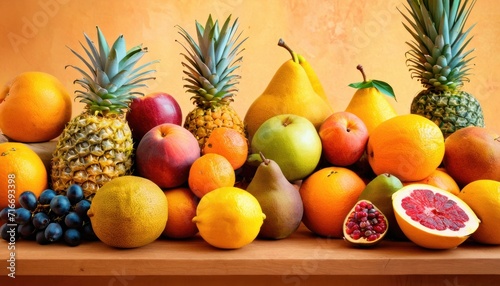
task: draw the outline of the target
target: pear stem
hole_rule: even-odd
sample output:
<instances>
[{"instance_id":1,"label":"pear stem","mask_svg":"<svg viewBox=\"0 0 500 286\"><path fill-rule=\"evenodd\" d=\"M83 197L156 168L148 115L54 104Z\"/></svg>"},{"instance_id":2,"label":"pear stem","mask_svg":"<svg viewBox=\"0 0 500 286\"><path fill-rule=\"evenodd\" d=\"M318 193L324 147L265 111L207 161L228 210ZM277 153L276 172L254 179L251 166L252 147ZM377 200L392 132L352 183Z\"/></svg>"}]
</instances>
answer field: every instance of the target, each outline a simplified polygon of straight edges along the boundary
<instances>
[{"instance_id":1,"label":"pear stem","mask_svg":"<svg viewBox=\"0 0 500 286\"><path fill-rule=\"evenodd\" d=\"M259 153L262 160L265 165L269 165L270 161L270 160L266 158L262 152L260 151Z\"/></svg>"},{"instance_id":2,"label":"pear stem","mask_svg":"<svg viewBox=\"0 0 500 286\"><path fill-rule=\"evenodd\" d=\"M292 57L292 60L297 63L299 63L298 57L297 56L295 52L286 44L282 38L280 38L278 44L279 46L283 47L288 50Z\"/></svg>"},{"instance_id":3,"label":"pear stem","mask_svg":"<svg viewBox=\"0 0 500 286\"><path fill-rule=\"evenodd\" d=\"M366 79L366 75L365 73L362 65L358 64L357 67L357 68L361 73L363 77L363 82L364 82L368 81Z\"/></svg>"}]
</instances>

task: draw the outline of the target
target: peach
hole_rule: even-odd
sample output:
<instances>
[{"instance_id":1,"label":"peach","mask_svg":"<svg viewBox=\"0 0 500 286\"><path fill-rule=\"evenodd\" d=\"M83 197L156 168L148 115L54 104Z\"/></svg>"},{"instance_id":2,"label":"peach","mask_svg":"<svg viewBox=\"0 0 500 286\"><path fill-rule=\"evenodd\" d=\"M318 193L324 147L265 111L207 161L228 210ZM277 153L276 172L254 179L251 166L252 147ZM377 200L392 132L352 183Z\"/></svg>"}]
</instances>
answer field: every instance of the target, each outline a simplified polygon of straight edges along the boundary
<instances>
[{"instance_id":1,"label":"peach","mask_svg":"<svg viewBox=\"0 0 500 286\"><path fill-rule=\"evenodd\" d=\"M326 160L332 164L338 166L348 166L353 164L359 160L363 154L365 150L369 135L366 125L359 117L352 113L343 111L345 112L336 112L329 116L322 124L318 132L322 142L323 154Z\"/></svg>"},{"instance_id":2,"label":"peach","mask_svg":"<svg viewBox=\"0 0 500 286\"><path fill-rule=\"evenodd\" d=\"M136 164L137 170L140 176L149 179L162 188L170 188L177 187L187 182L190 167L195 160L200 157L200 150L199 145L195 137L186 129L178 125L171 123L165 123L154 127L146 133L138 145L136 153Z\"/></svg>"}]
</instances>

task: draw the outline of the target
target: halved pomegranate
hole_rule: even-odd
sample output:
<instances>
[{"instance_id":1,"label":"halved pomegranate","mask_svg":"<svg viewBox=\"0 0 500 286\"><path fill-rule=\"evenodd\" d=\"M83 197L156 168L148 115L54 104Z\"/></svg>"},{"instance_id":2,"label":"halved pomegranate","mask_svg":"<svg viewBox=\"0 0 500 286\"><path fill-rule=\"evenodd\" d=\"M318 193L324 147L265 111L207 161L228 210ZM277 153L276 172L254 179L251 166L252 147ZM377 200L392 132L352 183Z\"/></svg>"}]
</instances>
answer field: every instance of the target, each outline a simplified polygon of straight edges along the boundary
<instances>
[{"instance_id":1,"label":"halved pomegranate","mask_svg":"<svg viewBox=\"0 0 500 286\"><path fill-rule=\"evenodd\" d=\"M379 242L385 235L388 229L388 222L385 216L374 204L367 200L359 200L344 220L343 234L345 240L355 245L363 247L371 246Z\"/></svg>"},{"instance_id":2,"label":"halved pomegranate","mask_svg":"<svg viewBox=\"0 0 500 286\"><path fill-rule=\"evenodd\" d=\"M480 221L476 215L466 203L456 196L449 192L433 186L425 184L413 184L404 187L393 194L392 199L393 206L397 222L404 233L410 240L421 247L433 249L448 249L455 248L466 240L470 235L476 231L479 226Z\"/></svg>"}]
</instances>

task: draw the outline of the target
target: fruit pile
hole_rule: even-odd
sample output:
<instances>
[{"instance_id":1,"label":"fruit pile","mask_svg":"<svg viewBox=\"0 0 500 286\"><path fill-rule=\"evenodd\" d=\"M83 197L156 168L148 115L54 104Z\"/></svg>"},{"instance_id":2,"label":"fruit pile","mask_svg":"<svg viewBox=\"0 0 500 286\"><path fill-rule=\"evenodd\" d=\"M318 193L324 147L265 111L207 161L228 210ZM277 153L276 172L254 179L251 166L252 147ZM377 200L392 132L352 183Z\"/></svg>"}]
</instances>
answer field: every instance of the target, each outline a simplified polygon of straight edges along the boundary
<instances>
[{"instance_id":1,"label":"fruit pile","mask_svg":"<svg viewBox=\"0 0 500 286\"><path fill-rule=\"evenodd\" d=\"M196 22L196 37L186 29L178 27L185 51L182 55L186 89L196 107L184 117L175 97L161 91L145 95L138 90L154 79L154 61L138 64L148 49L140 45L127 49L123 35L110 44L98 26L96 42L86 35L82 52L70 49L82 63L82 67L69 65L82 75L74 82L81 87L76 96L85 107L82 113L73 118L61 116L71 111L67 93L57 80L43 73L24 73L15 78L0 96L0 128L10 139L24 143L0 143L0 205L3 219L2 238L11 240L10 223L16 223L15 237L32 238L43 244L63 239L69 245L78 245L82 238L96 238L108 245L119 248L142 247L160 238L181 239L199 236L215 248L234 249L243 247L256 239L279 240L290 236L302 225L320 237L344 239L351 244L363 247L373 246L384 239L409 240L422 247L440 249L455 248L470 237L477 243L500 245L500 136L486 127L479 102L462 89L469 63L467 46L470 29L461 30L473 4L437 5L408 1L407 29L413 37L408 63L412 76L418 78L425 88L413 101L410 114L398 114L386 96L396 98L393 89L385 82L368 78L364 67L357 65L364 81L350 84L356 91L345 110L335 111L310 63L280 38L278 47L292 57L280 66L261 95L254 99L242 120L231 104L238 92L240 53L245 40L238 31L239 22L229 17L221 24L210 15L204 25ZM40 157L26 144L55 139L57 140L46 170ZM59 118L37 113L41 106L62 111ZM11 113L12 101L27 108ZM26 119L11 129L19 113Z\"/></svg>"}]
</instances>

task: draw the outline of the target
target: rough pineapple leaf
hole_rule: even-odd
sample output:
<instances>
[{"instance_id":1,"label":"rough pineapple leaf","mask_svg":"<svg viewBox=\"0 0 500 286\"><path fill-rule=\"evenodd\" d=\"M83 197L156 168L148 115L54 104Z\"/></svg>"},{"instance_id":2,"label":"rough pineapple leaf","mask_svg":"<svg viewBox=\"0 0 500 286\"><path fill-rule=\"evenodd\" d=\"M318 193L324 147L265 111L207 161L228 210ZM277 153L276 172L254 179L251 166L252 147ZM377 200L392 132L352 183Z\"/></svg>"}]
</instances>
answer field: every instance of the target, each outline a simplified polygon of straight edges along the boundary
<instances>
[{"instance_id":1,"label":"rough pineapple leaf","mask_svg":"<svg viewBox=\"0 0 500 286\"><path fill-rule=\"evenodd\" d=\"M387 83L382 81L376 80L371 80L367 81L354 83L349 84L349 86L357 89L370 88L372 87L377 89L380 92L394 98L397 101L395 94L391 86Z\"/></svg>"}]
</instances>

